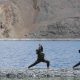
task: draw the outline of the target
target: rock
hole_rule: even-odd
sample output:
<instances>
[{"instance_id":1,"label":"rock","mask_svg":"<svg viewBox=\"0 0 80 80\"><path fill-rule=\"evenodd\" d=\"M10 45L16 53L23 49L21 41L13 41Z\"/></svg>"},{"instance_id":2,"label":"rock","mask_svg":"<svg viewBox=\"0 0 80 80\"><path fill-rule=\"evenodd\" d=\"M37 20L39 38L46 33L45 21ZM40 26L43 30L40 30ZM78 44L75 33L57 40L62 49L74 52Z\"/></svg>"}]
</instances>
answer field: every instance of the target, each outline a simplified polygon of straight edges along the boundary
<instances>
[{"instance_id":1,"label":"rock","mask_svg":"<svg viewBox=\"0 0 80 80\"><path fill-rule=\"evenodd\" d=\"M27 76L23 73L18 73L17 76L18 79L22 79L26 77Z\"/></svg>"},{"instance_id":2,"label":"rock","mask_svg":"<svg viewBox=\"0 0 80 80\"><path fill-rule=\"evenodd\" d=\"M6 77L9 78L15 78L16 76L16 75L12 73L10 73L6 74Z\"/></svg>"},{"instance_id":3,"label":"rock","mask_svg":"<svg viewBox=\"0 0 80 80\"><path fill-rule=\"evenodd\" d=\"M48 0L50 1L46 0L0 0L0 24L1 22L2 24L2 28L4 25L4 29L1 29L0 30L0 38L13 38L11 39L16 38L20 39L23 38L55 38L53 39L58 38L80 38L80 27L79 29L80 23L80 1L78 0L74 1L76 0ZM6 27L7 30L5 30ZM1 27L1 24L0 25ZM31 33L33 34L30 34Z\"/></svg>"}]
</instances>

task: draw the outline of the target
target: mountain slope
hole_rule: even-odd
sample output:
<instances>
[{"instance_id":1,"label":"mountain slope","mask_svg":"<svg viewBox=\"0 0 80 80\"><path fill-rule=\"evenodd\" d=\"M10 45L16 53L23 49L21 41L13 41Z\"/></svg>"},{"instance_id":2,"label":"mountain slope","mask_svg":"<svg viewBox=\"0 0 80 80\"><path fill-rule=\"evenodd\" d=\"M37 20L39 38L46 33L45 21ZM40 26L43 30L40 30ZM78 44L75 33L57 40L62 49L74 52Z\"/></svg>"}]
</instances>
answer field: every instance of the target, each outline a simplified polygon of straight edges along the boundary
<instances>
[{"instance_id":1,"label":"mountain slope","mask_svg":"<svg viewBox=\"0 0 80 80\"><path fill-rule=\"evenodd\" d=\"M1 0L0 3L1 6L0 7L1 8L0 13L0 27L3 26L3 30L1 27L0 30L0 38L20 38L18 39L25 38L80 38L80 31L79 33L80 29L79 27L80 25L80 1L78 0L74 1L76 0Z\"/></svg>"}]
</instances>

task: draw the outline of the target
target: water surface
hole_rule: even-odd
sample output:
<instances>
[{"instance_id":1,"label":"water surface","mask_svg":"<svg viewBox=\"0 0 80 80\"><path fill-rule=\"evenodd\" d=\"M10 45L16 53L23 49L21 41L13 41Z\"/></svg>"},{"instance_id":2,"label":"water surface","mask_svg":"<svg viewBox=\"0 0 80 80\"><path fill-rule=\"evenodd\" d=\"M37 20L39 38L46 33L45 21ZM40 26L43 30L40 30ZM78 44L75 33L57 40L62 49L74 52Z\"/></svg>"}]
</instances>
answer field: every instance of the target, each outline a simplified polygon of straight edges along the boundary
<instances>
[{"instance_id":1,"label":"water surface","mask_svg":"<svg viewBox=\"0 0 80 80\"><path fill-rule=\"evenodd\" d=\"M31 64L36 60L36 55L35 51L38 47L38 45L39 43L43 45L44 49L45 57L47 59L51 62L51 67L58 68L70 68L75 64L80 61L80 53L79 55L78 51L80 48L80 41L38 41L30 40L32 41L27 40L17 41L12 41L8 40L10 41L0 41L0 68L20 68L27 67ZM34 67L42 68L43 66L43 68L46 67L46 64L42 63L39 64Z\"/></svg>"}]
</instances>

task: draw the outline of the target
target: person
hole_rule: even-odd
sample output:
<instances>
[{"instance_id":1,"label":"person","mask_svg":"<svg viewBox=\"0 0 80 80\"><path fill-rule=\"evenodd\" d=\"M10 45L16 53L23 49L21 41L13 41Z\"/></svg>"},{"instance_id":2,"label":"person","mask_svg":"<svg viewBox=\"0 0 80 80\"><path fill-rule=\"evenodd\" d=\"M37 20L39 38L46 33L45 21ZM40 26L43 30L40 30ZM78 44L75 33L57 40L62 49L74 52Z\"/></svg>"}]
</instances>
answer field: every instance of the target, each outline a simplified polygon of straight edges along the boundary
<instances>
[{"instance_id":1,"label":"person","mask_svg":"<svg viewBox=\"0 0 80 80\"><path fill-rule=\"evenodd\" d=\"M74 69L78 66L80 65L80 61L75 65L73 66L73 70ZM80 53L80 50L77 51Z\"/></svg>"},{"instance_id":2,"label":"person","mask_svg":"<svg viewBox=\"0 0 80 80\"><path fill-rule=\"evenodd\" d=\"M44 59L45 56L43 52L39 49L37 49L36 52L37 56L37 60L27 68L30 68L36 65L41 62L43 62L47 64L47 68L49 69L50 63L49 61Z\"/></svg>"}]
</instances>

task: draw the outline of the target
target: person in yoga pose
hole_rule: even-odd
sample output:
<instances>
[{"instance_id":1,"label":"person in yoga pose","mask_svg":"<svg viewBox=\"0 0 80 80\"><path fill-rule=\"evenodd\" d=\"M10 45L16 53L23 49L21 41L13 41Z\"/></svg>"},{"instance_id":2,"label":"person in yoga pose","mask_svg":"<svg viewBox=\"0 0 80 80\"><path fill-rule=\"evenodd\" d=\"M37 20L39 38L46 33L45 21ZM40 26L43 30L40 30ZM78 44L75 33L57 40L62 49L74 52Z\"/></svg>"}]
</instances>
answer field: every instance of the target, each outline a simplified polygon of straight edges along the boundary
<instances>
[{"instance_id":1,"label":"person in yoga pose","mask_svg":"<svg viewBox=\"0 0 80 80\"><path fill-rule=\"evenodd\" d=\"M27 68L30 68L36 65L41 62L43 62L47 64L47 68L49 68L50 64L50 62L44 58L45 56L45 54L43 52L43 48L40 44L39 47L36 51L37 56L37 60Z\"/></svg>"}]
</instances>

